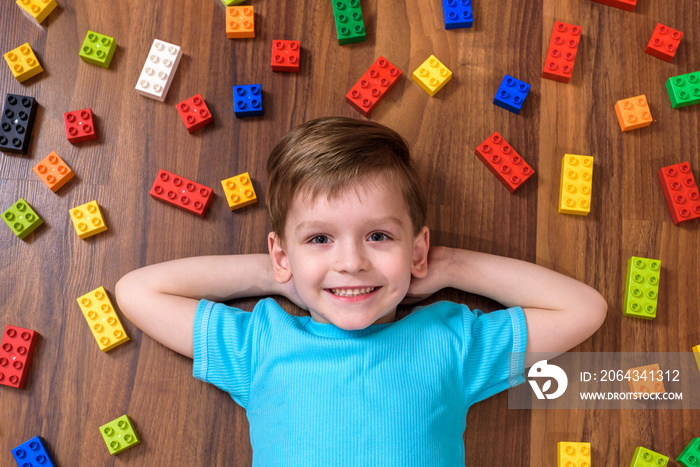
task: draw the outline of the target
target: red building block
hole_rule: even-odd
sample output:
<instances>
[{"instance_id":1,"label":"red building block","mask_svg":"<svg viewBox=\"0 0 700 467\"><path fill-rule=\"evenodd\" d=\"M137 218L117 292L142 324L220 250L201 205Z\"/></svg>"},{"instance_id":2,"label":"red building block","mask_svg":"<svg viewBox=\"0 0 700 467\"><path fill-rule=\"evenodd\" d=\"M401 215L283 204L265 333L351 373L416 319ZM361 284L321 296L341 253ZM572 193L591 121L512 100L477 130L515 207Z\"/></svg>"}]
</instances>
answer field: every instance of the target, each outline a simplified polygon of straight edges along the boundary
<instances>
[{"instance_id":1,"label":"red building block","mask_svg":"<svg viewBox=\"0 0 700 467\"><path fill-rule=\"evenodd\" d=\"M381 55L377 60L351 89L346 95L344 100L367 118L377 105L395 85L401 77L402 72Z\"/></svg>"},{"instance_id":2,"label":"red building block","mask_svg":"<svg viewBox=\"0 0 700 467\"><path fill-rule=\"evenodd\" d=\"M73 144L90 140L94 140L98 138L95 129L92 110L90 108L64 113L64 120L67 140Z\"/></svg>"},{"instance_id":3,"label":"red building block","mask_svg":"<svg viewBox=\"0 0 700 467\"><path fill-rule=\"evenodd\" d=\"M542 77L565 83L568 83L572 75L576 56L582 32L581 27L555 21L548 49L543 72Z\"/></svg>"},{"instance_id":4,"label":"red building block","mask_svg":"<svg viewBox=\"0 0 700 467\"><path fill-rule=\"evenodd\" d=\"M534 171L519 155L501 136L498 132L494 132L486 141L476 148L475 153L486 166L511 193L512 193L533 175Z\"/></svg>"},{"instance_id":5,"label":"red building block","mask_svg":"<svg viewBox=\"0 0 700 467\"><path fill-rule=\"evenodd\" d=\"M668 27L658 22L649 43L644 52L669 63L674 56L683 36L683 33Z\"/></svg>"},{"instance_id":6,"label":"red building block","mask_svg":"<svg viewBox=\"0 0 700 467\"><path fill-rule=\"evenodd\" d=\"M200 93L176 105L177 110L183 121L189 133L191 133L213 122L213 117Z\"/></svg>"},{"instance_id":7,"label":"red building block","mask_svg":"<svg viewBox=\"0 0 700 467\"><path fill-rule=\"evenodd\" d=\"M286 72L299 72L300 66L300 41L284 40L273 40L271 64L273 71Z\"/></svg>"},{"instance_id":8,"label":"red building block","mask_svg":"<svg viewBox=\"0 0 700 467\"><path fill-rule=\"evenodd\" d=\"M700 197L697 185L692 172L689 162L685 162L661 168L657 173L674 225L696 219L700 218Z\"/></svg>"},{"instance_id":9,"label":"red building block","mask_svg":"<svg viewBox=\"0 0 700 467\"><path fill-rule=\"evenodd\" d=\"M595 2L601 3L606 5L611 6L628 11L633 11L637 3L637 0L592 0Z\"/></svg>"},{"instance_id":10,"label":"red building block","mask_svg":"<svg viewBox=\"0 0 700 467\"><path fill-rule=\"evenodd\" d=\"M150 191L150 195L155 199L161 201L204 218L213 196L212 189L164 170L160 170Z\"/></svg>"},{"instance_id":11,"label":"red building block","mask_svg":"<svg viewBox=\"0 0 700 467\"><path fill-rule=\"evenodd\" d=\"M32 330L7 325L0 344L0 384L17 388L23 389L34 350L38 334Z\"/></svg>"}]
</instances>

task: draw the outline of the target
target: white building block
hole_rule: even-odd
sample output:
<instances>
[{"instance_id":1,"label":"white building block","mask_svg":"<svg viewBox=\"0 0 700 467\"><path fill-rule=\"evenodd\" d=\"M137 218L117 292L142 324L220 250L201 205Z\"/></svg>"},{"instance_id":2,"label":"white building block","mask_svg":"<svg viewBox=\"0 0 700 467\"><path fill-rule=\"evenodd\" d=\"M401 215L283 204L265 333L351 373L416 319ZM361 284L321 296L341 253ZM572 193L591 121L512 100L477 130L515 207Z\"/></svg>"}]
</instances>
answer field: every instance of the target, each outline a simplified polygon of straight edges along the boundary
<instances>
[{"instance_id":1,"label":"white building block","mask_svg":"<svg viewBox=\"0 0 700 467\"><path fill-rule=\"evenodd\" d=\"M182 56L182 52L179 46L155 39L153 43L135 88L138 93L144 96L163 102L165 99Z\"/></svg>"}]
</instances>

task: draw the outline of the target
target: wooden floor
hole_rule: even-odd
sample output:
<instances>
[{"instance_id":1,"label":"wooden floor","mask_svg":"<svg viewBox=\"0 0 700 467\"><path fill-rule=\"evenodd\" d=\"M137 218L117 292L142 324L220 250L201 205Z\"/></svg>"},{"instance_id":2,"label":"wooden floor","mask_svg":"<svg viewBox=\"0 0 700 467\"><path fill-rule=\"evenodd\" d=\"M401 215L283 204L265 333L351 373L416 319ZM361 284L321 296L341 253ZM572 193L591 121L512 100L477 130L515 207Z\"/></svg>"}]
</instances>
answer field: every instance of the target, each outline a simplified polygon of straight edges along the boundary
<instances>
[{"instance_id":1,"label":"wooden floor","mask_svg":"<svg viewBox=\"0 0 700 467\"><path fill-rule=\"evenodd\" d=\"M224 6L217 0L126 1L116 2L59 0L59 6L39 28L23 15L12 0L0 3L0 49L3 53L29 41L46 71L20 85L0 63L0 91L34 96L40 105L28 156L0 155L0 207L4 210L22 196L44 220L44 225L23 241L0 224L0 326L11 324L36 330L41 334L24 391L0 386L0 465L12 465L10 449L36 435L44 436L59 466L250 465L252 456L245 412L222 391L193 379L191 361L163 348L123 319L131 341L105 354L98 349L75 298L102 285L113 299L114 285L125 272L149 264L192 255L266 252L265 163L273 144L292 127L309 119L329 115L361 116L344 101L344 95L380 54L404 71L402 79L370 117L397 130L408 139L426 183L433 243L515 257L547 266L596 287L609 302L609 315L601 330L575 351L688 351L700 342L700 248L699 222L674 227L656 176L659 167L689 160L697 178L700 167L700 105L673 111L663 84L669 76L700 70L700 3L691 0L641 1L633 13L585 0L474 0L474 28L445 31L440 1L361 1L368 38L364 43L338 46L330 1L254 1L256 38L228 40L224 30ZM700 428L700 410L508 411L507 394L502 393L471 408L464 437L467 465L554 466L557 441L591 441L593 465L628 465L636 446L644 446L675 458ZM633 255L662 260L658 317L651 322L621 316L627 259ZM473 150L497 129L536 171L536 176L512 196L486 169ZM561 160L565 152L595 157L592 208L587 218L557 213ZM134 87L154 37L180 45L185 53L164 104L138 95ZM214 188L215 198L204 220L151 199L148 192L160 168ZM540 79L554 20L580 25L584 35L569 84ZM142 444L113 458L108 453L97 427L125 413L132 416ZM616 100L646 94L655 121L647 128L621 134L613 108ZM77 54L88 29L115 37L118 47L109 70L82 63ZM102 207L109 230L87 240L77 238L67 210L93 199ZM412 81L411 73L432 53L454 72L451 82L433 98ZM30 169L53 150L76 172L76 178L54 195ZM222 196L221 179L249 171L260 203L232 213ZM62 113L88 107L95 113L99 140L71 146L65 137ZM676 56L670 64L642 52L658 21L686 33ZM235 119L232 102L232 84L262 84L265 117ZM185 129L174 104L201 92L216 122L190 136ZM505 73L533 85L519 116L491 104ZM299 39L302 45L300 74L273 73L270 69L272 39ZM485 299L449 289L435 296L492 311L499 305ZM251 310L255 299L235 303Z\"/></svg>"}]
</instances>

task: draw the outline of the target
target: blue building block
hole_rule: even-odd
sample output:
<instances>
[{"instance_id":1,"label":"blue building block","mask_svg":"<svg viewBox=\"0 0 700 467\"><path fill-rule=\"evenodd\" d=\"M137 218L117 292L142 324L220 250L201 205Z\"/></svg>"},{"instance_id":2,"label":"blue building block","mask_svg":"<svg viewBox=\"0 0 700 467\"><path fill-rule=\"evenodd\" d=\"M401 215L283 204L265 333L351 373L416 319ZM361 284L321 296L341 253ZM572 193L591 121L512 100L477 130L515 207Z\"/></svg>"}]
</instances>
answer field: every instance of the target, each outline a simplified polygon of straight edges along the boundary
<instances>
[{"instance_id":1,"label":"blue building block","mask_svg":"<svg viewBox=\"0 0 700 467\"><path fill-rule=\"evenodd\" d=\"M11 451L19 467L55 467L53 460L43 441L39 436L35 436L35 437L18 446Z\"/></svg>"},{"instance_id":2,"label":"blue building block","mask_svg":"<svg viewBox=\"0 0 700 467\"><path fill-rule=\"evenodd\" d=\"M493 104L503 108L512 112L518 114L522 107L531 87L530 85L506 74L494 98Z\"/></svg>"},{"instance_id":3,"label":"blue building block","mask_svg":"<svg viewBox=\"0 0 700 467\"><path fill-rule=\"evenodd\" d=\"M445 26L445 30L464 28L471 28L473 24L473 13L471 0L442 0Z\"/></svg>"},{"instance_id":4,"label":"blue building block","mask_svg":"<svg viewBox=\"0 0 700 467\"><path fill-rule=\"evenodd\" d=\"M259 116L263 116L262 95L261 86L258 84L254 85L247 85L233 86L234 102L234 109L236 117L241 118L246 117Z\"/></svg>"}]
</instances>

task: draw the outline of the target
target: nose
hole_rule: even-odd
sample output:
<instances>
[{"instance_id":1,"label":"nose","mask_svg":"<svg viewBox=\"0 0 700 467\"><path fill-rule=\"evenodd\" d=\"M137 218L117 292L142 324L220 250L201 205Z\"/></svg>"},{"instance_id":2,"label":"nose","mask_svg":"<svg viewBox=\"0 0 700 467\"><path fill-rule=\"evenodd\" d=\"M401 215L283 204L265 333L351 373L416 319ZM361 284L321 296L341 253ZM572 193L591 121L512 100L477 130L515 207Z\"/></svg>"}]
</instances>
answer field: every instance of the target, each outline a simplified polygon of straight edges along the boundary
<instances>
[{"instance_id":1,"label":"nose","mask_svg":"<svg viewBox=\"0 0 700 467\"><path fill-rule=\"evenodd\" d=\"M369 261L364 246L355 242L346 242L344 245L337 249L337 256L335 260L335 268L337 272L342 272L352 274L356 274L369 268Z\"/></svg>"}]
</instances>

